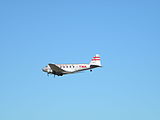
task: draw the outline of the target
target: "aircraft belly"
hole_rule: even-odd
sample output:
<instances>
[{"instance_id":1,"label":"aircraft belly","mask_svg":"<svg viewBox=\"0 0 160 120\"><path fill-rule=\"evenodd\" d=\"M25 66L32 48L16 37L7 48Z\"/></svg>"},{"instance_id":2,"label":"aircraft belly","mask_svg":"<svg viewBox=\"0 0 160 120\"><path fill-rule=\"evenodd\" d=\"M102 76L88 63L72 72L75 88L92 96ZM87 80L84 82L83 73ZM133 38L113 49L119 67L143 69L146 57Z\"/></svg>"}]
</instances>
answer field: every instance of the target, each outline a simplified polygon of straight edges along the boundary
<instances>
[{"instance_id":1,"label":"aircraft belly","mask_svg":"<svg viewBox=\"0 0 160 120\"><path fill-rule=\"evenodd\" d=\"M62 69L65 70L67 72L73 72L75 70L71 69Z\"/></svg>"}]
</instances>

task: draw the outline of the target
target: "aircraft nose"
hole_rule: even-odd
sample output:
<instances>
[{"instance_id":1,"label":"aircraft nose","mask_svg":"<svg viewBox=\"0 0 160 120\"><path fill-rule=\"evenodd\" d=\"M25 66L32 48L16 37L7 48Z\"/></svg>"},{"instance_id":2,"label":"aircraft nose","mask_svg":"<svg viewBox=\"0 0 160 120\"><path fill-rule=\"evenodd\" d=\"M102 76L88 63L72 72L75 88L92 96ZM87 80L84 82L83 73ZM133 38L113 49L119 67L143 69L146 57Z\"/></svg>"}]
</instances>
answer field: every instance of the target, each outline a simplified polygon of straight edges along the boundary
<instances>
[{"instance_id":1,"label":"aircraft nose","mask_svg":"<svg viewBox=\"0 0 160 120\"><path fill-rule=\"evenodd\" d=\"M41 71L46 72L46 69L44 68L41 69L43 70Z\"/></svg>"}]
</instances>

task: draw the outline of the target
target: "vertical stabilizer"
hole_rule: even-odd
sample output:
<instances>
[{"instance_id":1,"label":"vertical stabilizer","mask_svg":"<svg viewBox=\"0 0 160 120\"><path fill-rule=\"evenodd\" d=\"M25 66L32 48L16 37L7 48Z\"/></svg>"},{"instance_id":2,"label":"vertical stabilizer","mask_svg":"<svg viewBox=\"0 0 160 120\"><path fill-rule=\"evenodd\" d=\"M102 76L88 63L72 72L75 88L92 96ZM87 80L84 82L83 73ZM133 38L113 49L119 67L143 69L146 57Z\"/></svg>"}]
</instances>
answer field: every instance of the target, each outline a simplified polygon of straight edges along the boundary
<instances>
[{"instance_id":1,"label":"vertical stabilizer","mask_svg":"<svg viewBox=\"0 0 160 120\"><path fill-rule=\"evenodd\" d=\"M93 57L90 63L90 65L97 66L101 66L100 55L99 54L95 54L97 55Z\"/></svg>"}]
</instances>

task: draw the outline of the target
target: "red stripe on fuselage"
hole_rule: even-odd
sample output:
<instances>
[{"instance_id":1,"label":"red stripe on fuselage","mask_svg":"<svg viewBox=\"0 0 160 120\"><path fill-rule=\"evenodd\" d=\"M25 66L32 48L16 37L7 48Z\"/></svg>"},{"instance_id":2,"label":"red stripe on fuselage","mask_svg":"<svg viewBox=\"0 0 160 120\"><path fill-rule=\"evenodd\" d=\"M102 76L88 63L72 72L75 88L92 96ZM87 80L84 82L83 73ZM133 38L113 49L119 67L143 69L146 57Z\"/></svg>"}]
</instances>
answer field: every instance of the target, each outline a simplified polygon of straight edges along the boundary
<instances>
[{"instance_id":1,"label":"red stripe on fuselage","mask_svg":"<svg viewBox=\"0 0 160 120\"><path fill-rule=\"evenodd\" d=\"M86 68L86 66L81 65L78 67L85 68Z\"/></svg>"},{"instance_id":2,"label":"red stripe on fuselage","mask_svg":"<svg viewBox=\"0 0 160 120\"><path fill-rule=\"evenodd\" d=\"M86 66L81 66L82 68L86 68Z\"/></svg>"}]
</instances>

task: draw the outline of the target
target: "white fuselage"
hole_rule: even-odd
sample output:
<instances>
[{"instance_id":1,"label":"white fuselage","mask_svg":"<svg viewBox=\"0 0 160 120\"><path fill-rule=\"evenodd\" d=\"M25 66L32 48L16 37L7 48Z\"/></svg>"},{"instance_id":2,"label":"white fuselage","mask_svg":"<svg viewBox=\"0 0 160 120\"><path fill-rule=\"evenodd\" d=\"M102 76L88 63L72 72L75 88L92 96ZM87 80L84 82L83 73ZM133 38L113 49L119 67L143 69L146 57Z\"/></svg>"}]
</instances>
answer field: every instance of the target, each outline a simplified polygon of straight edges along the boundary
<instances>
[{"instance_id":1,"label":"white fuselage","mask_svg":"<svg viewBox=\"0 0 160 120\"><path fill-rule=\"evenodd\" d=\"M68 72L73 72L81 70L90 68L90 65L88 64L56 64L58 67Z\"/></svg>"},{"instance_id":2,"label":"white fuselage","mask_svg":"<svg viewBox=\"0 0 160 120\"><path fill-rule=\"evenodd\" d=\"M73 72L87 69L90 69L90 65L88 64L55 64L55 65L64 70L68 72ZM46 72L51 73L52 71L52 70L49 65L47 66L44 68L43 68Z\"/></svg>"}]
</instances>

